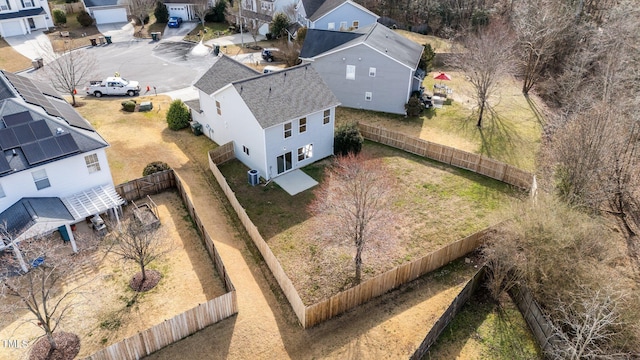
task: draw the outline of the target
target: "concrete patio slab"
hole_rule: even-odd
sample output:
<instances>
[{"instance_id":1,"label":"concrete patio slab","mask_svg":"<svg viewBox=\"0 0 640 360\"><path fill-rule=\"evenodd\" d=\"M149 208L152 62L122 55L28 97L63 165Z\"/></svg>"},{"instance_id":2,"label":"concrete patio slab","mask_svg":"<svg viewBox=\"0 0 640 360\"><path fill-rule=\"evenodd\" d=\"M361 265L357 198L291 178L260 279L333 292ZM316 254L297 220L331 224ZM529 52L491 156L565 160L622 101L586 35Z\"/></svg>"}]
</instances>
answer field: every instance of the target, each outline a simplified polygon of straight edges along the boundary
<instances>
[{"instance_id":1,"label":"concrete patio slab","mask_svg":"<svg viewBox=\"0 0 640 360\"><path fill-rule=\"evenodd\" d=\"M291 195L295 195L301 192L311 188L319 183L301 170L297 169L277 177L272 180L286 191Z\"/></svg>"}]
</instances>

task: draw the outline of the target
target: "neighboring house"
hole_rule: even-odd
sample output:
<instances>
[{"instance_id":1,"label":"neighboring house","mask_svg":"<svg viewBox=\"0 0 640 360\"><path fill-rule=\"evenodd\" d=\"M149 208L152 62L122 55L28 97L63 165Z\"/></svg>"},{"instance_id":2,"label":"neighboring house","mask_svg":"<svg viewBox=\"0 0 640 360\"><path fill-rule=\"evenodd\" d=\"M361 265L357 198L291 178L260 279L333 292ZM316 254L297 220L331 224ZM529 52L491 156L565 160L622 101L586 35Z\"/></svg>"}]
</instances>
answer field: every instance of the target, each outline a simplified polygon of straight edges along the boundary
<instances>
[{"instance_id":1,"label":"neighboring house","mask_svg":"<svg viewBox=\"0 0 640 360\"><path fill-rule=\"evenodd\" d=\"M266 35L269 31L269 24L276 13L289 13L289 9L293 10L298 0L241 0L242 12L242 17L246 23L248 21L259 21L261 25L258 32L261 35Z\"/></svg>"},{"instance_id":2,"label":"neighboring house","mask_svg":"<svg viewBox=\"0 0 640 360\"><path fill-rule=\"evenodd\" d=\"M83 0L86 11L95 19L96 24L104 24L126 22L128 21L128 3L124 0Z\"/></svg>"},{"instance_id":3,"label":"neighboring house","mask_svg":"<svg viewBox=\"0 0 640 360\"><path fill-rule=\"evenodd\" d=\"M192 111L193 119L203 124L203 133L219 145L233 141L236 157L251 169L258 170L259 174L267 180L287 172L307 165L333 154L334 121L335 109L339 102L316 71L310 65L302 65L267 74L262 74L223 55L212 66L194 85L199 91L199 109Z\"/></svg>"},{"instance_id":4,"label":"neighboring house","mask_svg":"<svg viewBox=\"0 0 640 360\"><path fill-rule=\"evenodd\" d=\"M376 24L350 32L308 29L299 58L310 62L340 101L343 106L399 114L406 114L404 106L413 92L419 90L424 77L424 71L418 68L423 49L422 46L400 35L380 24Z\"/></svg>"},{"instance_id":5,"label":"neighboring house","mask_svg":"<svg viewBox=\"0 0 640 360\"><path fill-rule=\"evenodd\" d=\"M195 8L196 6L194 1L184 0L162 0L167 8L169 13L169 17L179 17L186 21L199 21ZM211 8L215 5L216 0L209 0L208 4Z\"/></svg>"},{"instance_id":6,"label":"neighboring house","mask_svg":"<svg viewBox=\"0 0 640 360\"><path fill-rule=\"evenodd\" d=\"M305 26L309 29L317 29L347 31L361 28L376 23L379 16L360 5L350 0L298 0L296 7L296 19L301 25Z\"/></svg>"},{"instance_id":7,"label":"neighboring house","mask_svg":"<svg viewBox=\"0 0 640 360\"><path fill-rule=\"evenodd\" d=\"M0 148L2 152L0 159L0 244L0 250L12 247L12 243L58 230L69 236L75 251L75 245L70 225L83 221L88 217L118 208L124 202L115 191L105 151L109 144L95 131L88 121L83 118L51 86L5 71L0 71Z\"/></svg>"},{"instance_id":8,"label":"neighboring house","mask_svg":"<svg viewBox=\"0 0 640 360\"><path fill-rule=\"evenodd\" d=\"M0 37L8 37L27 34L34 30L41 29L46 29L53 26L51 14L47 1L43 0L0 0Z\"/></svg>"}]
</instances>

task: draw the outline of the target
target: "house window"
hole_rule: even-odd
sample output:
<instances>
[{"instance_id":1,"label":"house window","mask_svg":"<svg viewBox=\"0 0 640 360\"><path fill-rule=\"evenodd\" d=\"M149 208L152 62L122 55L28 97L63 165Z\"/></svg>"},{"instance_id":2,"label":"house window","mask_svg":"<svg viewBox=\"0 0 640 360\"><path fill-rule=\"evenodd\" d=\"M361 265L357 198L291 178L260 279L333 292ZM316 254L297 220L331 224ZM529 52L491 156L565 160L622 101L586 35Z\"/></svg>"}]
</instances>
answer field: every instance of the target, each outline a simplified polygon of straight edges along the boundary
<instances>
[{"instance_id":1,"label":"house window","mask_svg":"<svg viewBox=\"0 0 640 360\"><path fill-rule=\"evenodd\" d=\"M323 116L323 124L327 124L330 123L331 117L331 111L329 110L325 110Z\"/></svg>"},{"instance_id":2,"label":"house window","mask_svg":"<svg viewBox=\"0 0 640 360\"><path fill-rule=\"evenodd\" d=\"M6 197L6 195L1 184L0 185L0 198L2 198Z\"/></svg>"},{"instance_id":3,"label":"house window","mask_svg":"<svg viewBox=\"0 0 640 360\"><path fill-rule=\"evenodd\" d=\"M33 172L32 173L33 179L37 189L39 190L47 188L51 186L48 178L45 169L43 169Z\"/></svg>"},{"instance_id":4,"label":"house window","mask_svg":"<svg viewBox=\"0 0 640 360\"><path fill-rule=\"evenodd\" d=\"M371 77L375 77L376 75L376 68L374 67L370 67L369 70L369 76Z\"/></svg>"},{"instance_id":5,"label":"house window","mask_svg":"<svg viewBox=\"0 0 640 360\"><path fill-rule=\"evenodd\" d=\"M216 100L215 102L216 106L217 114L220 115L221 115L221 107L220 102Z\"/></svg>"},{"instance_id":6,"label":"house window","mask_svg":"<svg viewBox=\"0 0 640 360\"><path fill-rule=\"evenodd\" d=\"M356 66L354 65L347 65L346 68L346 79L353 80L355 80L355 76Z\"/></svg>"},{"instance_id":7,"label":"house window","mask_svg":"<svg viewBox=\"0 0 640 360\"><path fill-rule=\"evenodd\" d=\"M330 22L329 24L328 22L328 30L335 30L335 24L334 22Z\"/></svg>"},{"instance_id":8,"label":"house window","mask_svg":"<svg viewBox=\"0 0 640 360\"><path fill-rule=\"evenodd\" d=\"M271 2L266 1L262 1L261 3L261 7L263 11L273 11L273 3Z\"/></svg>"},{"instance_id":9,"label":"house window","mask_svg":"<svg viewBox=\"0 0 640 360\"><path fill-rule=\"evenodd\" d=\"M28 8L33 7L33 3L30 1L25 1L23 0L22 2L23 8Z\"/></svg>"},{"instance_id":10,"label":"house window","mask_svg":"<svg viewBox=\"0 0 640 360\"><path fill-rule=\"evenodd\" d=\"M347 23L346 21L342 21L341 23L340 21L340 26L339 30L342 31L348 30L347 29Z\"/></svg>"},{"instance_id":11,"label":"house window","mask_svg":"<svg viewBox=\"0 0 640 360\"><path fill-rule=\"evenodd\" d=\"M359 27L359 21L355 20L352 23L352 28L354 29L358 29Z\"/></svg>"},{"instance_id":12,"label":"house window","mask_svg":"<svg viewBox=\"0 0 640 360\"><path fill-rule=\"evenodd\" d=\"M5 0L1 0L3 1L0 1L0 10L10 10L11 8L9 1Z\"/></svg>"},{"instance_id":13,"label":"house window","mask_svg":"<svg viewBox=\"0 0 640 360\"><path fill-rule=\"evenodd\" d=\"M243 145L243 152L248 156L250 155L249 148Z\"/></svg>"},{"instance_id":14,"label":"house window","mask_svg":"<svg viewBox=\"0 0 640 360\"><path fill-rule=\"evenodd\" d=\"M85 160L88 171L91 173L97 172L101 170L97 154L93 154L85 156Z\"/></svg>"},{"instance_id":15,"label":"house window","mask_svg":"<svg viewBox=\"0 0 640 360\"><path fill-rule=\"evenodd\" d=\"M365 101L372 101L372 92L365 92Z\"/></svg>"},{"instance_id":16,"label":"house window","mask_svg":"<svg viewBox=\"0 0 640 360\"><path fill-rule=\"evenodd\" d=\"M313 145L314 144L308 144L303 147L299 148L298 149L298 161L302 161L304 160L312 157Z\"/></svg>"},{"instance_id":17,"label":"house window","mask_svg":"<svg viewBox=\"0 0 640 360\"><path fill-rule=\"evenodd\" d=\"M290 122L284 124L284 138L287 138L291 137L292 133L292 123Z\"/></svg>"},{"instance_id":18,"label":"house window","mask_svg":"<svg viewBox=\"0 0 640 360\"><path fill-rule=\"evenodd\" d=\"M299 133L303 133L306 132L307 124L307 119L305 118L301 118L299 121Z\"/></svg>"}]
</instances>

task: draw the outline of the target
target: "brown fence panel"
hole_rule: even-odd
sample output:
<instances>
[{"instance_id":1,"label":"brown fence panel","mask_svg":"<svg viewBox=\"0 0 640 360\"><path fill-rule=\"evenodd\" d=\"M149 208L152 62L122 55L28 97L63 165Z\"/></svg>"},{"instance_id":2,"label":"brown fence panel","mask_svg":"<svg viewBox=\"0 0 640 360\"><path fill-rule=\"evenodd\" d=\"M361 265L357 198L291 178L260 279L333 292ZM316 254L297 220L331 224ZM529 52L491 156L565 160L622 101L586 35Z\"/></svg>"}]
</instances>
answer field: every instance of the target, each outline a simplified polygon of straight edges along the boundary
<instances>
[{"instance_id":1,"label":"brown fence panel","mask_svg":"<svg viewBox=\"0 0 640 360\"><path fill-rule=\"evenodd\" d=\"M233 142L229 142L209 152L209 157L215 164L219 165L227 161L231 160L235 158L234 147Z\"/></svg>"},{"instance_id":2,"label":"brown fence panel","mask_svg":"<svg viewBox=\"0 0 640 360\"><path fill-rule=\"evenodd\" d=\"M524 189L529 189L532 183L533 178L533 174L498 161L488 158L484 158L477 154L467 152L443 145L430 142L371 125L358 123L358 127L361 133L366 139L377 142L438 161L447 164L472 171Z\"/></svg>"},{"instance_id":3,"label":"brown fence panel","mask_svg":"<svg viewBox=\"0 0 640 360\"><path fill-rule=\"evenodd\" d=\"M148 195L153 195L176 186L175 181L174 173L172 169L171 169L159 172L118 185L114 188L122 198L128 201L136 200L147 196Z\"/></svg>"},{"instance_id":4,"label":"brown fence panel","mask_svg":"<svg viewBox=\"0 0 640 360\"><path fill-rule=\"evenodd\" d=\"M74 3L54 4L52 10L61 10L65 12L67 14L77 13L84 10L84 6L82 2L78 2Z\"/></svg>"},{"instance_id":5,"label":"brown fence panel","mask_svg":"<svg viewBox=\"0 0 640 360\"><path fill-rule=\"evenodd\" d=\"M249 235L253 242L260 252L265 262L269 268L284 294L287 298L303 327L305 326L305 306L293 284L284 271L281 265L267 244L238 201L234 193L217 167L216 163L213 161L210 154L209 159L210 169Z\"/></svg>"},{"instance_id":6,"label":"brown fence panel","mask_svg":"<svg viewBox=\"0 0 640 360\"><path fill-rule=\"evenodd\" d=\"M540 347L544 351L551 347L554 340L552 327L547 317L546 317L528 289L524 286L515 286L508 292L523 316Z\"/></svg>"},{"instance_id":7,"label":"brown fence panel","mask_svg":"<svg viewBox=\"0 0 640 360\"><path fill-rule=\"evenodd\" d=\"M483 266L476 273L467 283L438 320L434 324L418 348L411 357L412 360L418 360L424 358L427 354L429 349L436 341L447 326L460 311L464 305L473 294L477 290L484 279L487 267Z\"/></svg>"}]
</instances>

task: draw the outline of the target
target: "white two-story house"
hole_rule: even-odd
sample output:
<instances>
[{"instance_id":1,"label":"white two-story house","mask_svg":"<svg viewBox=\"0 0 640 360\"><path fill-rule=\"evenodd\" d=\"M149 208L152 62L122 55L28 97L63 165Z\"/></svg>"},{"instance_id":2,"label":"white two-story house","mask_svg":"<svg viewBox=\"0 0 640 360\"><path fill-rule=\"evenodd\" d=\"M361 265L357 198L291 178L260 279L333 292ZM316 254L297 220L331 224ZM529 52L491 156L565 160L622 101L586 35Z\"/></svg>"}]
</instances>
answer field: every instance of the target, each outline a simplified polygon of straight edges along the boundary
<instances>
[{"instance_id":1,"label":"white two-story house","mask_svg":"<svg viewBox=\"0 0 640 360\"><path fill-rule=\"evenodd\" d=\"M8 37L27 34L34 30L41 29L46 29L53 26L53 22L50 10L46 0L0 0L0 37Z\"/></svg>"},{"instance_id":2,"label":"white two-story house","mask_svg":"<svg viewBox=\"0 0 640 360\"><path fill-rule=\"evenodd\" d=\"M192 117L203 125L203 133L219 145L233 142L236 157L248 167L259 172L260 176L268 180L290 171L307 165L333 154L335 109L340 103L316 71L310 65L301 65L272 73L262 74L223 55L212 66L194 85L199 91L199 109L192 111Z\"/></svg>"},{"instance_id":3,"label":"white two-story house","mask_svg":"<svg viewBox=\"0 0 640 360\"><path fill-rule=\"evenodd\" d=\"M119 208L124 202L115 190L105 150L109 145L95 130L88 121L83 118L50 86L6 71L0 71L0 250L12 247L14 242L59 230L70 237L75 251L75 245L70 225L80 222L91 216Z\"/></svg>"}]
</instances>

